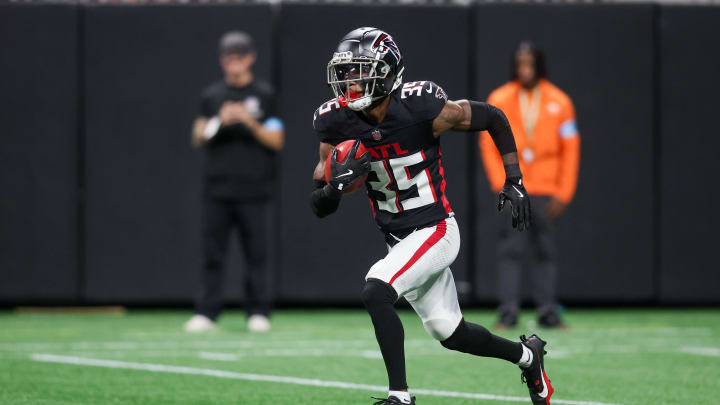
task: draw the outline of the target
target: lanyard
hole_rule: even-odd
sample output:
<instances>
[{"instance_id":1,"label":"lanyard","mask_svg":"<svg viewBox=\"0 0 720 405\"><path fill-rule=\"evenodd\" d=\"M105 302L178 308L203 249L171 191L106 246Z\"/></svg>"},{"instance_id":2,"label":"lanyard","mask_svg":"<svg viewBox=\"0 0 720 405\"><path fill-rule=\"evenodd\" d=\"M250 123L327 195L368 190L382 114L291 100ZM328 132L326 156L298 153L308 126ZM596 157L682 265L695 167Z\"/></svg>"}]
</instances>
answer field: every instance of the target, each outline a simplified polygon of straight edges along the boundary
<instances>
[{"instance_id":1,"label":"lanyard","mask_svg":"<svg viewBox=\"0 0 720 405\"><path fill-rule=\"evenodd\" d=\"M520 90L519 95L519 102L527 143L532 145L534 138L534 131L539 116L541 96L539 86L536 86L532 91L532 100L529 100L528 91Z\"/></svg>"}]
</instances>

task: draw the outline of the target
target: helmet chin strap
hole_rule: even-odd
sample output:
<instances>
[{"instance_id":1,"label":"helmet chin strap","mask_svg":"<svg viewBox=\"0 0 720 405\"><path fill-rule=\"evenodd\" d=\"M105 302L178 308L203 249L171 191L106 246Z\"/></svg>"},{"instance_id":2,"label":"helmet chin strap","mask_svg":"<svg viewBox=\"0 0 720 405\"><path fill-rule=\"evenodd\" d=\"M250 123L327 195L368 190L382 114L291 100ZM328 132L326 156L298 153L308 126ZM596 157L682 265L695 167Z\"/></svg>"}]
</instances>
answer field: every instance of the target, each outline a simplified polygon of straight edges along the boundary
<instances>
[{"instance_id":1,"label":"helmet chin strap","mask_svg":"<svg viewBox=\"0 0 720 405\"><path fill-rule=\"evenodd\" d=\"M387 96L383 96L381 97L375 98L366 109L371 109L381 104L383 101Z\"/></svg>"},{"instance_id":2,"label":"helmet chin strap","mask_svg":"<svg viewBox=\"0 0 720 405\"><path fill-rule=\"evenodd\" d=\"M379 105L387 96L381 96L383 97L378 97L374 99L370 97L364 97L360 99L348 103L349 108L355 111L360 111L364 110L371 109Z\"/></svg>"},{"instance_id":3,"label":"helmet chin strap","mask_svg":"<svg viewBox=\"0 0 720 405\"><path fill-rule=\"evenodd\" d=\"M359 98L361 99L354 100L349 102L348 105L349 108L355 111L360 111L369 108L373 102L372 98L370 96L366 96L364 97Z\"/></svg>"}]
</instances>

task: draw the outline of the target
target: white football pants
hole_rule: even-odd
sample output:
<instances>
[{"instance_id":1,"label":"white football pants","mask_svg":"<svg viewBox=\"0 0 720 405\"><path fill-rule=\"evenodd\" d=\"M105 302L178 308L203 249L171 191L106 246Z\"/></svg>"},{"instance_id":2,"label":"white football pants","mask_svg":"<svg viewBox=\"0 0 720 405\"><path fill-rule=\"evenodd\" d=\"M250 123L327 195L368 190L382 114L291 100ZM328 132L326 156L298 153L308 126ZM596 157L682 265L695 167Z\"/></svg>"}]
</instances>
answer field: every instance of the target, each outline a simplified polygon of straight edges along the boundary
<instances>
[{"instance_id":1,"label":"white football pants","mask_svg":"<svg viewBox=\"0 0 720 405\"><path fill-rule=\"evenodd\" d=\"M366 276L366 280L372 278L381 280L391 285L400 297L405 297L422 320L424 327L432 337L440 341L444 340L451 336L462 319L454 279L449 267L457 256L461 243L456 218L450 217L433 226L416 230L389 249L389 253L373 265Z\"/></svg>"}]
</instances>

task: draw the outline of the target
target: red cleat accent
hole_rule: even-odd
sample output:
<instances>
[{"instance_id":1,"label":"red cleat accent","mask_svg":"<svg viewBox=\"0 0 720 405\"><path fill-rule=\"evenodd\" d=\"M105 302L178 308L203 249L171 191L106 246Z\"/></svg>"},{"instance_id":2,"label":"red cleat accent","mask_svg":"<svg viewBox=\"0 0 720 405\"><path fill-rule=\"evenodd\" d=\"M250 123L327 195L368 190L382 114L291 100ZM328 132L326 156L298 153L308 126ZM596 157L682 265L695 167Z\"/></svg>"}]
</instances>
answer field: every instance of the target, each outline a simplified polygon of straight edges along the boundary
<instances>
[{"instance_id":1,"label":"red cleat accent","mask_svg":"<svg viewBox=\"0 0 720 405\"><path fill-rule=\"evenodd\" d=\"M548 378L544 369L543 370L543 377L548 388L548 394L545 400L547 405L550 405L550 399L553 393L554 393L554 389L551 384L549 379Z\"/></svg>"}]
</instances>

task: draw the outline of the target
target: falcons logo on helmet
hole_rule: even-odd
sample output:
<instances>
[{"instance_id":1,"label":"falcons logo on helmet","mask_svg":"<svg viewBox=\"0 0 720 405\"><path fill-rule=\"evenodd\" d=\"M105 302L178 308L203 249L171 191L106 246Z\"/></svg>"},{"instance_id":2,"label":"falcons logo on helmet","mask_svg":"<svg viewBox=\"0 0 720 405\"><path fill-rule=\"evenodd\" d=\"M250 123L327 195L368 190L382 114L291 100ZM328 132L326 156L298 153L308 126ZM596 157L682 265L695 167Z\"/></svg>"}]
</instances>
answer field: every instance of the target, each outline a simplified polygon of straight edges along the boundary
<instances>
[{"instance_id":1,"label":"falcons logo on helmet","mask_svg":"<svg viewBox=\"0 0 720 405\"><path fill-rule=\"evenodd\" d=\"M381 32L376 38L373 42L372 48L371 48L373 52L378 52L383 55L387 54L387 52L391 52L395 57L398 62L401 58L399 49L391 37L387 33Z\"/></svg>"}]
</instances>

